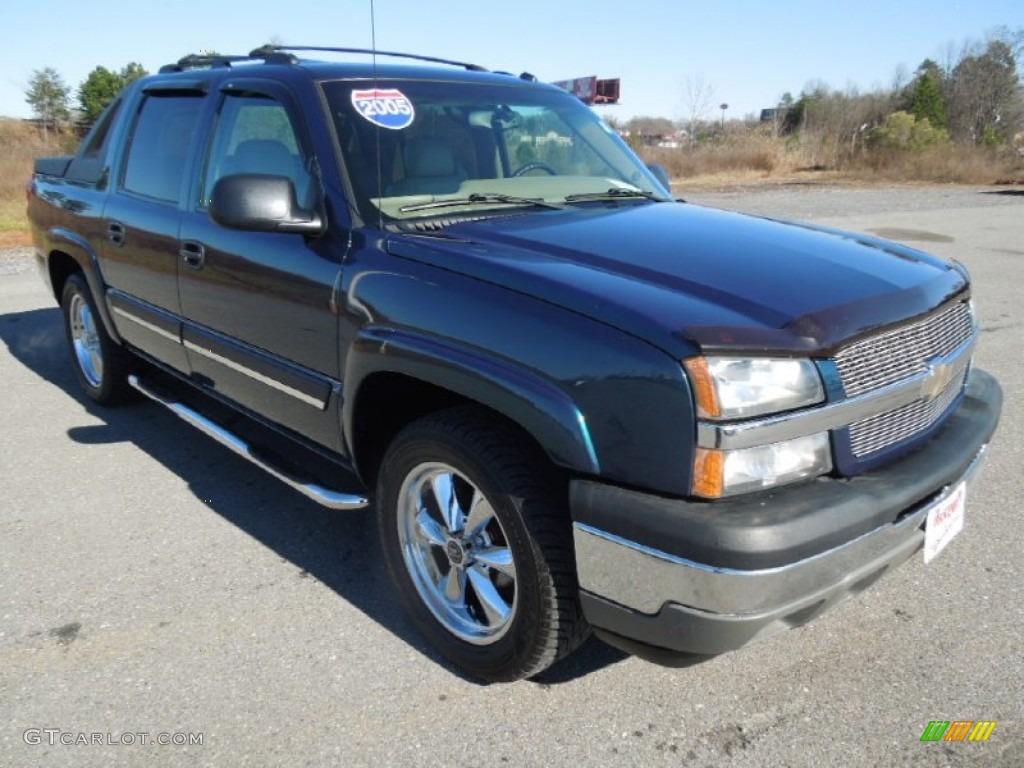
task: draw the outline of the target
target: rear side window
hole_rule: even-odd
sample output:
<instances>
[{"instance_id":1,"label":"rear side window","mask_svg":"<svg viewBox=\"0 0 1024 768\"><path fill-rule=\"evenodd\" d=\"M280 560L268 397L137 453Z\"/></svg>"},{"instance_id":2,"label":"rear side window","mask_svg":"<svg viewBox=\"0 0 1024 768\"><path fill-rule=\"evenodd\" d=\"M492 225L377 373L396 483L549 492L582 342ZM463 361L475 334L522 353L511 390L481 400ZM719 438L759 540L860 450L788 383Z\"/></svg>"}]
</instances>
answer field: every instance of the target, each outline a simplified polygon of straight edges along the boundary
<instances>
[{"instance_id":1,"label":"rear side window","mask_svg":"<svg viewBox=\"0 0 1024 768\"><path fill-rule=\"evenodd\" d=\"M111 129L120 110L122 102L118 99L107 107L87 136L81 149L72 161L66 174L67 179L95 184L105 180L104 173Z\"/></svg>"},{"instance_id":2,"label":"rear side window","mask_svg":"<svg viewBox=\"0 0 1024 768\"><path fill-rule=\"evenodd\" d=\"M82 152L82 157L87 158L99 157L106 149L111 128L122 104L119 99L106 108L87 138L85 146Z\"/></svg>"},{"instance_id":3,"label":"rear side window","mask_svg":"<svg viewBox=\"0 0 1024 768\"><path fill-rule=\"evenodd\" d=\"M203 101L199 96L161 96L148 96L143 103L136 121L125 165L122 186L126 191L158 200L170 202L178 202L186 168L185 163L193 137Z\"/></svg>"}]
</instances>

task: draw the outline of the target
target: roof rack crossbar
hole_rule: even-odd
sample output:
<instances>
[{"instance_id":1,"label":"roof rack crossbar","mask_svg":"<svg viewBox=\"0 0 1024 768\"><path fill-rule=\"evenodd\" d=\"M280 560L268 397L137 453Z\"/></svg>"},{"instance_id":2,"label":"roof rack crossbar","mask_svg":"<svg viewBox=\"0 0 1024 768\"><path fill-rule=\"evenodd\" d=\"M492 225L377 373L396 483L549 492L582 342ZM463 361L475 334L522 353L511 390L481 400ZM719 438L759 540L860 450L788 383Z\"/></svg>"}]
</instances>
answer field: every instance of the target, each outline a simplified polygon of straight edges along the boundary
<instances>
[{"instance_id":1,"label":"roof rack crossbar","mask_svg":"<svg viewBox=\"0 0 1024 768\"><path fill-rule=\"evenodd\" d=\"M269 51L258 54L254 52L247 55L205 54L189 54L174 63L163 66L159 69L159 73L180 72L191 69L206 68L231 67L234 62L252 61L258 59L262 59L268 63L276 63L291 64L297 61L296 57L275 51Z\"/></svg>"},{"instance_id":2,"label":"roof rack crossbar","mask_svg":"<svg viewBox=\"0 0 1024 768\"><path fill-rule=\"evenodd\" d=\"M160 67L160 72L174 72L207 67L221 67L230 66L233 61L245 60L251 57L243 56L214 54L210 55L198 54L190 54L180 58L177 62Z\"/></svg>"},{"instance_id":3,"label":"roof rack crossbar","mask_svg":"<svg viewBox=\"0 0 1024 768\"><path fill-rule=\"evenodd\" d=\"M265 57L274 53L289 51L301 51L351 53L383 56L416 60L432 63L443 64L464 68L468 70L484 72L488 71L485 67L475 64L435 57L404 53L360 48L313 46L272 45L266 45L253 50L250 54L251 57Z\"/></svg>"}]
</instances>

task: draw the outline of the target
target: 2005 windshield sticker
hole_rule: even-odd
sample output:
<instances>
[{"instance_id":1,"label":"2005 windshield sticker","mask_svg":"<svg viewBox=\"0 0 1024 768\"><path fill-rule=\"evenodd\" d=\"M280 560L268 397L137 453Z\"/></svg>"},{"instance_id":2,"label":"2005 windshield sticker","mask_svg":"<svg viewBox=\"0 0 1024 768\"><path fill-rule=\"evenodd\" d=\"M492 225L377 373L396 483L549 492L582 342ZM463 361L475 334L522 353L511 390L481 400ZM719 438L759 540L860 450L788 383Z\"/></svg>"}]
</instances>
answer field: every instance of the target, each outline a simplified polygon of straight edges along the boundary
<instances>
[{"instance_id":1,"label":"2005 windshield sticker","mask_svg":"<svg viewBox=\"0 0 1024 768\"><path fill-rule=\"evenodd\" d=\"M405 95L397 89L369 89L367 90L353 90L351 94L352 103L357 110L364 118L377 125L387 129L398 130L405 128L413 122L415 115L413 105Z\"/></svg>"}]
</instances>

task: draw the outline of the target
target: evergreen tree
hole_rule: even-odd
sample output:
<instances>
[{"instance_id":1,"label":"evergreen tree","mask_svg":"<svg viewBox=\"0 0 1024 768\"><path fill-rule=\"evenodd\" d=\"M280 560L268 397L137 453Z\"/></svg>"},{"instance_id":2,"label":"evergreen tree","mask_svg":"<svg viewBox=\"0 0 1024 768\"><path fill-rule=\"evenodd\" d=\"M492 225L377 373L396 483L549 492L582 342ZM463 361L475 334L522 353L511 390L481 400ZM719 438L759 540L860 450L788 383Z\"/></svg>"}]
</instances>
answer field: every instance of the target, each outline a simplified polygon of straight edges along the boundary
<instances>
[{"instance_id":1,"label":"evergreen tree","mask_svg":"<svg viewBox=\"0 0 1024 768\"><path fill-rule=\"evenodd\" d=\"M940 87L938 76L932 69L922 69L914 82L911 103L911 112L917 120L927 119L932 127L943 128L947 122L946 110Z\"/></svg>"},{"instance_id":2,"label":"evergreen tree","mask_svg":"<svg viewBox=\"0 0 1024 768\"><path fill-rule=\"evenodd\" d=\"M26 101L32 108L35 115L41 122L44 132L51 127L58 131L61 122L67 121L70 116L69 97L69 89L55 69L48 67L41 70L34 70L30 79L28 88L26 92Z\"/></svg>"},{"instance_id":3,"label":"evergreen tree","mask_svg":"<svg viewBox=\"0 0 1024 768\"><path fill-rule=\"evenodd\" d=\"M78 88L78 100L83 119L89 123L94 123L103 110L117 95L121 91L123 84L121 77L116 73L102 66L96 66Z\"/></svg>"},{"instance_id":4,"label":"evergreen tree","mask_svg":"<svg viewBox=\"0 0 1024 768\"><path fill-rule=\"evenodd\" d=\"M122 89L132 81L148 74L142 66L135 62L131 62L118 72L111 71L102 66L98 66L90 72L85 81L79 86L78 93L79 104L84 120L90 123L94 122L109 103L115 99Z\"/></svg>"},{"instance_id":5,"label":"evergreen tree","mask_svg":"<svg viewBox=\"0 0 1024 768\"><path fill-rule=\"evenodd\" d=\"M131 62L122 68L119 74L125 86L136 80L149 74L148 71L144 69L142 65L136 62Z\"/></svg>"}]
</instances>

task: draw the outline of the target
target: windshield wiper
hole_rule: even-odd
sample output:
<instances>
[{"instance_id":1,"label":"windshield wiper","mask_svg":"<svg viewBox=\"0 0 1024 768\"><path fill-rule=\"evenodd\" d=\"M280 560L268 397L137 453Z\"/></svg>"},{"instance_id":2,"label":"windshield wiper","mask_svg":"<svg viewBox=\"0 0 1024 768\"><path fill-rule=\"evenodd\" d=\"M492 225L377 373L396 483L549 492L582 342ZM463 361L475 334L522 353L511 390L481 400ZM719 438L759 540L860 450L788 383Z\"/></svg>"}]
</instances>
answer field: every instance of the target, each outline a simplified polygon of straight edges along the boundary
<instances>
[{"instance_id":1,"label":"windshield wiper","mask_svg":"<svg viewBox=\"0 0 1024 768\"><path fill-rule=\"evenodd\" d=\"M650 192L639 189L613 187L604 191L596 192L577 193L568 195L564 198L566 202L574 202L596 200L618 199L625 198L642 198L662 202L666 200L662 197Z\"/></svg>"},{"instance_id":2,"label":"windshield wiper","mask_svg":"<svg viewBox=\"0 0 1024 768\"><path fill-rule=\"evenodd\" d=\"M474 193L465 197L433 201L429 202L412 204L403 206L398 209L401 213L442 208L496 203L501 204L528 205L556 209L565 209L563 205L547 201L542 198L529 198L493 193Z\"/></svg>"}]
</instances>

